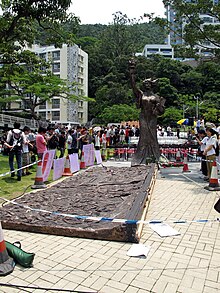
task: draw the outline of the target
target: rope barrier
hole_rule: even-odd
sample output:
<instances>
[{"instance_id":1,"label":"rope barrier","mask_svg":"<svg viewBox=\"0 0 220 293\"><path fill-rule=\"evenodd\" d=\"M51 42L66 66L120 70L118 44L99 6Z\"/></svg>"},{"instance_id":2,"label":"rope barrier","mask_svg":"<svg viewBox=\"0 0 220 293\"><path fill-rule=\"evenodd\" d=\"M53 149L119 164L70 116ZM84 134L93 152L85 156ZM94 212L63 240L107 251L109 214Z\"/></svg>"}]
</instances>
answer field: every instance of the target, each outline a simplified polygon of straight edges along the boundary
<instances>
[{"instance_id":1,"label":"rope barrier","mask_svg":"<svg viewBox=\"0 0 220 293\"><path fill-rule=\"evenodd\" d=\"M214 160L208 160L200 158L200 161L210 162L214 162ZM188 153L186 153L187 155L188 156L194 159L195 159L195 155L192 155ZM162 157L167 159L168 161L168 158L163 154L161 154ZM220 161L219 163L216 159L216 163L219 165L220 165Z\"/></svg>"},{"instance_id":2,"label":"rope barrier","mask_svg":"<svg viewBox=\"0 0 220 293\"><path fill-rule=\"evenodd\" d=\"M0 283L0 286L3 286L13 288L18 288L16 289L22 288L23 290L26 289L34 289L39 290L50 291L67 292L84 293L98 293L98 291L84 291L68 289L56 288L41 287L30 285L22 285L14 284ZM28 290L27 292L29 292Z\"/></svg>"},{"instance_id":3,"label":"rope barrier","mask_svg":"<svg viewBox=\"0 0 220 293\"><path fill-rule=\"evenodd\" d=\"M152 221L137 220L121 219L106 217L99 217L85 216L70 214L63 213L34 208L28 207L30 206L20 204L16 202L13 200L9 200L2 197L0 197L3 201L19 206L22 208L37 212L45 213L57 216L67 217L79 220L89 221L100 222L106 222L117 223L133 225L144 224L154 224L171 223L175 224L200 223L215 222L219 222L220 220L219 218L213 219L206 219L190 220L192 221L186 220L181 220L183 219L173 221L165 220L167 221L159 220L150 220Z\"/></svg>"},{"instance_id":4,"label":"rope barrier","mask_svg":"<svg viewBox=\"0 0 220 293\"><path fill-rule=\"evenodd\" d=\"M38 160L40 161L37 161L22 167L18 169L12 170L14 171L9 171L5 173L0 174L0 177L3 177L11 174L23 169L27 168L36 164L42 160Z\"/></svg>"}]
</instances>

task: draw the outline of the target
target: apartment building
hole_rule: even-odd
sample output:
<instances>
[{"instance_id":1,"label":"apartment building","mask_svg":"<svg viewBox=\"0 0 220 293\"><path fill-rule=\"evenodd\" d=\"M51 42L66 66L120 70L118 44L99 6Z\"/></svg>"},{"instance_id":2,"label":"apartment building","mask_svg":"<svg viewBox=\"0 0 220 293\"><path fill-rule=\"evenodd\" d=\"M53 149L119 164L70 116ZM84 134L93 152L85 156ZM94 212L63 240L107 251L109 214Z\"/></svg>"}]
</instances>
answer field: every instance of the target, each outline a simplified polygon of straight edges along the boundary
<instances>
[{"instance_id":1,"label":"apartment building","mask_svg":"<svg viewBox=\"0 0 220 293\"><path fill-rule=\"evenodd\" d=\"M171 28L170 32L165 40L166 44L171 45L183 45L184 43L183 35L184 33L184 28L186 24L187 24L189 20L183 18L181 22L181 23L176 20L176 13L174 9L171 5L168 5L164 8L166 8L166 16ZM208 57L212 55L212 52L211 54L212 49L217 48L211 42L207 41L205 43L199 44L194 47L198 50L198 54L204 57ZM202 21L202 23L201 27L207 25L219 25L219 20L215 17L211 15L210 15L204 11L204 12L199 15L199 17ZM183 0L184 2L189 3L197 3L197 0ZM211 0L213 1L213 5L217 5L219 2L219 0Z\"/></svg>"},{"instance_id":2,"label":"apartment building","mask_svg":"<svg viewBox=\"0 0 220 293\"><path fill-rule=\"evenodd\" d=\"M146 44L142 53L142 55L148 58L152 56L153 55L158 54L166 58L170 58L173 59L174 57L174 50L172 46L171 45L159 44Z\"/></svg>"},{"instance_id":3,"label":"apartment building","mask_svg":"<svg viewBox=\"0 0 220 293\"><path fill-rule=\"evenodd\" d=\"M82 96L88 96L88 54L82 50L76 45L70 46L63 44L62 48L56 48L53 46L44 46L34 45L30 48L27 48L31 51L34 52L47 61L52 62L52 67L51 69L53 73L62 79L65 79L71 82L75 82L76 86L74 92L74 94ZM53 123L72 124L85 124L88 120L88 102L81 100L74 102L63 98L57 97L53 97L51 101L48 101L44 104L39 106L36 110L37 114L41 117L41 120L49 120Z\"/></svg>"}]
</instances>

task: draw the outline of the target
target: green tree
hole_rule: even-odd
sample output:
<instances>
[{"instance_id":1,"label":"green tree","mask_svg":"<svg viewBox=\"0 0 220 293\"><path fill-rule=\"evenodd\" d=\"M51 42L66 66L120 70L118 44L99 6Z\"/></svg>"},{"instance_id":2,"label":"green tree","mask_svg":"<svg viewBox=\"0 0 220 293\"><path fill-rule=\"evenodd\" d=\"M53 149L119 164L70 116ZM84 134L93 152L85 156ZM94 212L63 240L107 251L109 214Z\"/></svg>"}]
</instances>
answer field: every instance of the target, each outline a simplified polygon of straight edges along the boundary
<instances>
[{"instance_id":1,"label":"green tree","mask_svg":"<svg viewBox=\"0 0 220 293\"><path fill-rule=\"evenodd\" d=\"M214 123L218 122L219 124L220 120L220 110L215 108L210 108L204 113L204 117L206 121L214 122Z\"/></svg>"},{"instance_id":2,"label":"green tree","mask_svg":"<svg viewBox=\"0 0 220 293\"><path fill-rule=\"evenodd\" d=\"M2 13L0 16L0 63L2 66L0 72L1 105L19 98L24 99L27 94L29 98L29 105L31 109L31 115L36 118L33 110L44 101L51 98L52 94L63 95L67 98L73 98L73 85L69 85L51 74L49 70L42 76L39 66L48 67L48 65L42 63L35 54L28 53L27 47L40 39L42 44L53 44L60 47L63 43L73 44L74 40L74 34L79 23L79 19L73 15L67 12L71 2L70 0L48 0L44 1L34 0L2 0L0 3L0 9Z\"/></svg>"},{"instance_id":3,"label":"green tree","mask_svg":"<svg viewBox=\"0 0 220 293\"><path fill-rule=\"evenodd\" d=\"M159 89L158 91L159 95L165 98L166 100L166 104L170 105L169 106L173 105L178 104L178 98L177 89L173 86L170 84L170 80L167 78L160 78L158 84Z\"/></svg>"},{"instance_id":4,"label":"green tree","mask_svg":"<svg viewBox=\"0 0 220 293\"><path fill-rule=\"evenodd\" d=\"M164 114L160 117L159 117L158 121L163 125L172 125L172 123L176 123L178 120L182 119L182 112L181 110L174 107L168 107L167 109L166 107Z\"/></svg>"},{"instance_id":5,"label":"green tree","mask_svg":"<svg viewBox=\"0 0 220 293\"><path fill-rule=\"evenodd\" d=\"M183 85L184 85L182 92L188 94L193 94L195 95L199 93L202 93L202 86L204 83L204 77L200 72L193 70L191 70L181 75Z\"/></svg>"},{"instance_id":6,"label":"green tree","mask_svg":"<svg viewBox=\"0 0 220 293\"><path fill-rule=\"evenodd\" d=\"M180 0L164 0L164 5L169 5L175 9L176 15L175 14L176 22L176 29L179 30L179 35L184 38L185 44L185 48L189 48L192 54L192 49L197 45L201 46L207 53L207 49L214 54L219 54L220 42L220 37L219 33L220 25L220 3L210 0L201 0L193 1L189 2ZM210 18L211 16L216 20L214 26ZM172 29L172 24L167 23L168 28ZM201 17L201 14L206 15L206 17Z\"/></svg>"},{"instance_id":7,"label":"green tree","mask_svg":"<svg viewBox=\"0 0 220 293\"><path fill-rule=\"evenodd\" d=\"M100 123L107 124L112 122L117 123L119 123L123 121L129 121L138 120L139 118L139 112L134 105L130 106L126 104L122 104L118 105L114 105L104 108L104 109L100 115L99 114L98 119Z\"/></svg>"},{"instance_id":8,"label":"green tree","mask_svg":"<svg viewBox=\"0 0 220 293\"><path fill-rule=\"evenodd\" d=\"M2 13L0 16L0 37L1 41L0 48L0 55L9 51L13 51L18 45L22 47L27 44L33 44L39 33L39 28L47 31L50 36L47 41L57 44L61 44L69 38L69 41L72 37L71 33L67 35L63 28L63 25L71 21L77 23L77 19L73 15L66 13L71 3L71 0L48 0L44 1L30 0L1 0L0 6Z\"/></svg>"},{"instance_id":9,"label":"green tree","mask_svg":"<svg viewBox=\"0 0 220 293\"><path fill-rule=\"evenodd\" d=\"M84 97L79 97L74 94L76 85L75 83L70 83L65 80L61 79L52 73L46 62L39 57L37 61L35 54L28 51L24 51L25 55L27 55L26 60L29 59L29 63L26 62L25 65L17 64L4 65L0 70L0 77L1 75L0 84L0 103L6 103L11 102L22 101L28 105L28 109L23 109L23 111L27 112L31 117L37 120L40 118L35 114L36 107L37 107L43 104L47 101L49 101L54 97L60 97L66 99L70 99L74 101L81 99L88 99Z\"/></svg>"}]
</instances>

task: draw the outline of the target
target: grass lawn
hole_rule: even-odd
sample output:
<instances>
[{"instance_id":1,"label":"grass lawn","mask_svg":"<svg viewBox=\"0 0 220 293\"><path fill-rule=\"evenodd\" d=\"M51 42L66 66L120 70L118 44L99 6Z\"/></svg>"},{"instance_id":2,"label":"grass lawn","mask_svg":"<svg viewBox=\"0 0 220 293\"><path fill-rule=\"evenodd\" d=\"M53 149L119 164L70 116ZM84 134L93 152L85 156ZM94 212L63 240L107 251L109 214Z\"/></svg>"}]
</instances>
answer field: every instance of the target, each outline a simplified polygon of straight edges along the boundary
<instances>
[{"instance_id":1,"label":"grass lawn","mask_svg":"<svg viewBox=\"0 0 220 293\"><path fill-rule=\"evenodd\" d=\"M32 190L31 187L34 184L37 166L35 165L34 165L29 169L32 174L27 176L22 176L22 177L21 181L17 181L17 176L16 176L12 178L10 174L2 177L0 177L0 197L2 197L8 199L12 199L16 197L21 196L22 194ZM0 153L0 174L6 173L6 172L10 171L8 160L8 156L4 156ZM52 181L52 174L50 174L48 182L45 184L53 182ZM15 161L14 159L14 166L16 170L17 168L16 159Z\"/></svg>"}]
</instances>

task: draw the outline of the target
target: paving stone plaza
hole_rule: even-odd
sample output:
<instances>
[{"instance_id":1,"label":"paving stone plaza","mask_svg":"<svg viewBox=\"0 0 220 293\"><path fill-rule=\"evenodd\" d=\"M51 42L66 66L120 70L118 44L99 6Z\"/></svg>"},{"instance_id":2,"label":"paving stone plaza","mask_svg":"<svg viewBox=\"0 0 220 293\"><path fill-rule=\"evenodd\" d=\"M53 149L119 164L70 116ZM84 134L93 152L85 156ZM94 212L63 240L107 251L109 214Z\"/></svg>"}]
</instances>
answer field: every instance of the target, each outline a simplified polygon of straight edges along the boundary
<instances>
[{"instance_id":1,"label":"paving stone plaza","mask_svg":"<svg viewBox=\"0 0 220 293\"><path fill-rule=\"evenodd\" d=\"M148 225L144 225L143 231L140 243L151 247L147 257L130 257L126 255L133 243L113 242L47 235L8 230L4 230L4 239L11 242L21 241L23 250L36 253L33 268L26 269L16 266L14 271L9 275L1 278L0 292L65 292L138 293L152 292L159 293L202 293L220 292L220 277L219 273L220 251L220 227L217 219L219 214L212 208L219 197L219 192L211 192L204 189L205 184L199 177L200 163L189 163L190 173L183 173L181 168L167 168L159 170L155 186L151 196L147 214L146 221L155 220L162 220L181 233L180 235L171 237L161 237L151 229ZM126 165L130 162L109 162L105 164ZM183 219L187 222L183 224L176 224L172 222ZM208 219L207 223L192 222L200 219ZM11 283L11 287L3 286ZM15 286L25 286L19 288Z\"/></svg>"}]
</instances>

